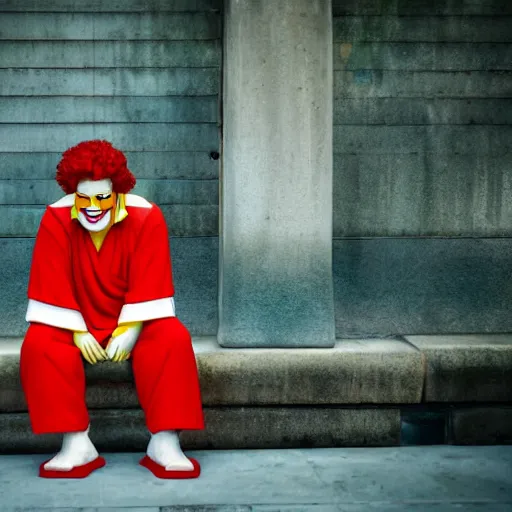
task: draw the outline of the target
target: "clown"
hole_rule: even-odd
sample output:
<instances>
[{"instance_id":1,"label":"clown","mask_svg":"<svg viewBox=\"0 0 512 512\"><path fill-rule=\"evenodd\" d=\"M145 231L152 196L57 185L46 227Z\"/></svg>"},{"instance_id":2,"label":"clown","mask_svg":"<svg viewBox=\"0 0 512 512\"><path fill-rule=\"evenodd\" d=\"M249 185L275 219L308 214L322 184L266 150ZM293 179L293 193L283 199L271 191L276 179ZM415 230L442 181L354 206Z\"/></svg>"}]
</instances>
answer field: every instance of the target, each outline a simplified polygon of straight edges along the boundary
<instances>
[{"instance_id":1,"label":"clown","mask_svg":"<svg viewBox=\"0 0 512 512\"><path fill-rule=\"evenodd\" d=\"M30 324L21 349L21 378L34 434L64 433L62 449L55 457L40 466L40 477L84 477L105 464L89 438L89 418L85 400L85 376L82 358L90 365L104 361L121 362L131 358L137 393L151 436L146 455L141 463L157 476L164 478L191 478L199 476L198 462L187 458L181 450L177 430L204 428L196 363L188 331L175 316L171 265L167 227L160 208L139 196L128 194L135 184L135 178L127 168L125 156L108 142L95 140L81 143L65 152L57 168L57 181L67 195L46 209L36 238L28 290L29 300L26 319Z\"/></svg>"}]
</instances>

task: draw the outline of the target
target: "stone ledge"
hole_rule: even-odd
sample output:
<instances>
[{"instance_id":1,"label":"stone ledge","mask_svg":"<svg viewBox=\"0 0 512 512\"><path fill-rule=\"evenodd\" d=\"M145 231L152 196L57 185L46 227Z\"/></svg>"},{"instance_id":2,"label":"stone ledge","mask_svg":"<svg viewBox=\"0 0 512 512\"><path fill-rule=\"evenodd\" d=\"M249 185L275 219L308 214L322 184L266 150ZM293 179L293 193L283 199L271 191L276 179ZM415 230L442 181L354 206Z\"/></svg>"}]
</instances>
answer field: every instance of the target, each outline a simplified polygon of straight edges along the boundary
<instances>
[{"instance_id":1,"label":"stone ledge","mask_svg":"<svg viewBox=\"0 0 512 512\"><path fill-rule=\"evenodd\" d=\"M338 341L333 349L229 349L219 347L214 338L198 338L193 341L200 375L203 402L204 406L269 405L397 404L421 402L424 373L423 355L405 342L394 340L350 340ZM96 366L87 366L88 387L87 396L89 408L136 408L138 404L132 382L131 364L102 363ZM0 339L0 412L21 412L27 410L19 380L19 359L20 339Z\"/></svg>"},{"instance_id":2,"label":"stone ledge","mask_svg":"<svg viewBox=\"0 0 512 512\"><path fill-rule=\"evenodd\" d=\"M206 429L202 431L188 431L180 433L184 449L292 448L303 447L313 448L351 446L398 446L400 442L400 409L309 407L290 407L286 408L264 407L240 407L236 408L205 408ZM142 412L138 410L91 410L91 438L100 451L145 451L149 438ZM33 435L27 413L0 414L0 453L49 453L60 449L61 435Z\"/></svg>"},{"instance_id":3,"label":"stone ledge","mask_svg":"<svg viewBox=\"0 0 512 512\"><path fill-rule=\"evenodd\" d=\"M473 335L406 336L406 340L419 349L424 355L426 359L425 402L503 402L512 401L512 334L480 334Z\"/></svg>"}]
</instances>

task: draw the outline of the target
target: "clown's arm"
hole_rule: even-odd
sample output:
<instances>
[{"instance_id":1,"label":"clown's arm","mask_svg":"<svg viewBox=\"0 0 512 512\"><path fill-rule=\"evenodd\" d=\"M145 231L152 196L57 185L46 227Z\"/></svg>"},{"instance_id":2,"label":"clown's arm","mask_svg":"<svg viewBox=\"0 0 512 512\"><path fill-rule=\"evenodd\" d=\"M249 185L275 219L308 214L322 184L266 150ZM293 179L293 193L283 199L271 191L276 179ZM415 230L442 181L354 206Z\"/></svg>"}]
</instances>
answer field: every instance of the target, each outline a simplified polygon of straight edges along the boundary
<instances>
[{"instance_id":1,"label":"clown's arm","mask_svg":"<svg viewBox=\"0 0 512 512\"><path fill-rule=\"evenodd\" d=\"M75 343L86 360L92 364L107 359L107 355L100 345L88 331L86 324L75 298L72 287L72 278L69 248L69 240L53 209L50 205L43 216L37 236L33 254L28 291L28 305L26 317L26 321L32 323L39 323L72 331Z\"/></svg>"},{"instance_id":2,"label":"clown's arm","mask_svg":"<svg viewBox=\"0 0 512 512\"><path fill-rule=\"evenodd\" d=\"M119 362L128 359L143 327L143 323L151 320L175 316L174 293L172 278L171 260L167 227L162 212L157 206L146 203L151 210L148 214L138 242L137 249L130 264L129 281L129 288L118 321L118 327L114 332L106 350L108 357L113 361Z\"/></svg>"}]
</instances>

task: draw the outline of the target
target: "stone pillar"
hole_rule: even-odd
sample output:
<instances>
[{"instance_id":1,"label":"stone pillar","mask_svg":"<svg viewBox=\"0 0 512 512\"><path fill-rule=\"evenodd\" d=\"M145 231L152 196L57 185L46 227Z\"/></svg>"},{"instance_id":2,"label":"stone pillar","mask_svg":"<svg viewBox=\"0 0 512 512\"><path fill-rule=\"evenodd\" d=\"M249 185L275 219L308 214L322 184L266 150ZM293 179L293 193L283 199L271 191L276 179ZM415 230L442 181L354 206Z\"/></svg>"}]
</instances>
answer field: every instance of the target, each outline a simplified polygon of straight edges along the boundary
<instances>
[{"instance_id":1,"label":"stone pillar","mask_svg":"<svg viewBox=\"0 0 512 512\"><path fill-rule=\"evenodd\" d=\"M334 316L332 270L332 26L331 0L226 0L225 10L223 110L223 159L221 203L219 326L218 338L221 345L227 347L331 347L334 343Z\"/></svg>"}]
</instances>

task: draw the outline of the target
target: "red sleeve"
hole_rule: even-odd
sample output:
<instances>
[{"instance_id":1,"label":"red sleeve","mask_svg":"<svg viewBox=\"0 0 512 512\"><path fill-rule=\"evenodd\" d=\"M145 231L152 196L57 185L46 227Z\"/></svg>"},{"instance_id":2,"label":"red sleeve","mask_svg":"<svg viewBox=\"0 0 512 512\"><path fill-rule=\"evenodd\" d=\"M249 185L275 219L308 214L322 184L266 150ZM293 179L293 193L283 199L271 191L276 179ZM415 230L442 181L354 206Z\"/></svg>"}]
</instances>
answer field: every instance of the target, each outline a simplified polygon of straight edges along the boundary
<instances>
[{"instance_id":1,"label":"red sleeve","mask_svg":"<svg viewBox=\"0 0 512 512\"><path fill-rule=\"evenodd\" d=\"M146 218L130 261L129 280L129 288L124 300L126 304L150 301L174 296L174 288L172 278L171 259L168 232L164 216L157 206L153 205L152 210Z\"/></svg>"},{"instance_id":2,"label":"red sleeve","mask_svg":"<svg viewBox=\"0 0 512 512\"><path fill-rule=\"evenodd\" d=\"M36 238L31 265L28 292L28 298L58 307L70 309L79 310L74 294L71 267L70 243L69 236L64 227L50 207L48 207L42 219Z\"/></svg>"}]
</instances>

